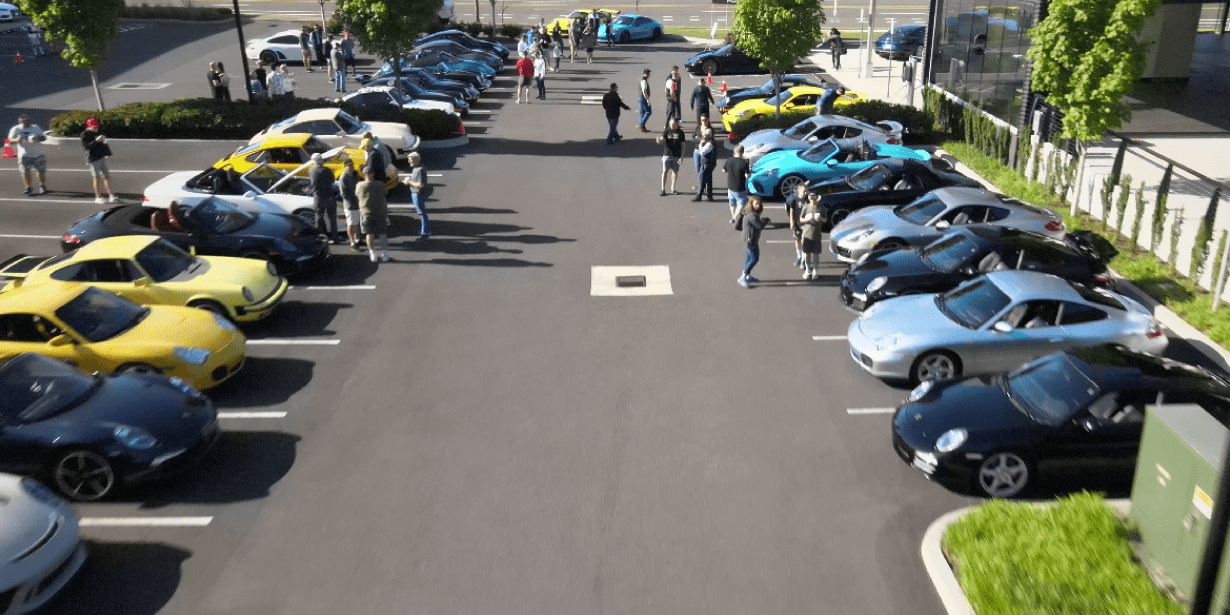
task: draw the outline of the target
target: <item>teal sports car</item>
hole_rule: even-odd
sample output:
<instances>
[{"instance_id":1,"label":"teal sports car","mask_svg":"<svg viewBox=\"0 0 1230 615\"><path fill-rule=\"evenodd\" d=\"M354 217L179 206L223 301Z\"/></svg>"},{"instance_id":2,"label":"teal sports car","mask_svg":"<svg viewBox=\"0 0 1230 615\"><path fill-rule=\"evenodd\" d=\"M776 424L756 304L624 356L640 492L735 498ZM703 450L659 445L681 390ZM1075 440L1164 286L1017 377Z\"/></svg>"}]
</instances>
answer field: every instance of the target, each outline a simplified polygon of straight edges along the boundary
<instances>
[{"instance_id":1,"label":"teal sports car","mask_svg":"<svg viewBox=\"0 0 1230 615\"><path fill-rule=\"evenodd\" d=\"M896 145L881 143L872 144L865 140L861 144L841 146L830 138L805 150L787 150L772 152L763 156L753 165L747 187L751 193L764 197L782 196L795 190L798 183L806 184L813 181L848 176L882 159L891 158L915 159L926 162L932 158L929 152Z\"/></svg>"}]
</instances>

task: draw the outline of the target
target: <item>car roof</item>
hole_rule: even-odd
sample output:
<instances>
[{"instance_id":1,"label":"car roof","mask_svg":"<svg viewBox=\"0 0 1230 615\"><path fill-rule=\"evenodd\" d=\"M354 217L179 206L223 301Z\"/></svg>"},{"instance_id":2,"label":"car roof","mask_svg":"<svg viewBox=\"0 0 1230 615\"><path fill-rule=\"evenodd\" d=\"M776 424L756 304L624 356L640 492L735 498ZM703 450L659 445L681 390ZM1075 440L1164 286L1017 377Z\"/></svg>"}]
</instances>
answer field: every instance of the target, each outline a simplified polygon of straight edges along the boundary
<instances>
[{"instance_id":1,"label":"car roof","mask_svg":"<svg viewBox=\"0 0 1230 615\"><path fill-rule=\"evenodd\" d=\"M79 262L84 260L129 258L150 244L158 240L158 236L144 235L131 235L100 238L76 250L70 261Z\"/></svg>"},{"instance_id":2,"label":"car roof","mask_svg":"<svg viewBox=\"0 0 1230 615\"><path fill-rule=\"evenodd\" d=\"M275 33L267 35L260 40L266 40L274 37L286 35L293 35L298 37L301 31L297 29L288 29Z\"/></svg>"},{"instance_id":3,"label":"car roof","mask_svg":"<svg viewBox=\"0 0 1230 615\"><path fill-rule=\"evenodd\" d=\"M266 136L259 144L260 149L271 147L295 147L303 145L314 136L307 133L285 132Z\"/></svg>"},{"instance_id":4,"label":"car roof","mask_svg":"<svg viewBox=\"0 0 1230 615\"><path fill-rule=\"evenodd\" d=\"M949 207L956 207L966 205L993 204L1004 205L1005 203L995 194L983 188L969 187L944 187L931 192Z\"/></svg>"},{"instance_id":5,"label":"car roof","mask_svg":"<svg viewBox=\"0 0 1230 615\"><path fill-rule=\"evenodd\" d=\"M59 307L85 290L89 286L85 285L59 282L49 282L31 287L23 286L0 295L0 314L7 313L36 313Z\"/></svg>"},{"instance_id":6,"label":"car roof","mask_svg":"<svg viewBox=\"0 0 1230 615\"><path fill-rule=\"evenodd\" d=\"M985 276L1014 301L1034 299L1045 299L1071 301L1082 303L1087 303L1066 280L1053 275L1039 272L1016 270L990 272Z\"/></svg>"},{"instance_id":7,"label":"car roof","mask_svg":"<svg viewBox=\"0 0 1230 615\"><path fill-rule=\"evenodd\" d=\"M326 119L332 119L338 114L340 110L335 108L318 108L316 109L310 109L299 112L296 117L296 121L306 121Z\"/></svg>"},{"instance_id":8,"label":"car roof","mask_svg":"<svg viewBox=\"0 0 1230 615\"><path fill-rule=\"evenodd\" d=\"M1217 394L1230 397L1230 384L1225 377L1200 367L1160 356L1135 351L1113 343L1094 347L1073 349L1065 352L1086 364L1088 374L1100 383L1116 382L1128 387L1138 385L1151 378L1166 380L1171 385L1179 384L1179 388L1185 388L1176 380L1199 381L1204 385L1216 384Z\"/></svg>"},{"instance_id":9,"label":"car roof","mask_svg":"<svg viewBox=\"0 0 1230 615\"><path fill-rule=\"evenodd\" d=\"M393 89L392 86L369 86L371 87L366 87L355 90L346 94L347 97L362 93L373 92L387 92Z\"/></svg>"}]
</instances>

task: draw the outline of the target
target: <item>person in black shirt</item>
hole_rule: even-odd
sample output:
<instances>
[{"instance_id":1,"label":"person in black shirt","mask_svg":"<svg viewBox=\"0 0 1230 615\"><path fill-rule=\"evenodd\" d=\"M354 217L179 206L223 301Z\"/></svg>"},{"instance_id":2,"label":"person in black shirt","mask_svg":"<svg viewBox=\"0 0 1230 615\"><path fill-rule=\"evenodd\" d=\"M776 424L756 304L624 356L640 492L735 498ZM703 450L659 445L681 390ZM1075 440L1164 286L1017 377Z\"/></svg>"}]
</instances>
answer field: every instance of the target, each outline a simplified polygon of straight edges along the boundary
<instances>
[{"instance_id":1,"label":"person in black shirt","mask_svg":"<svg viewBox=\"0 0 1230 615\"><path fill-rule=\"evenodd\" d=\"M732 224L736 219L739 213L747 202L747 182L750 177L750 167L747 159L743 157L744 147L740 145L734 149L734 156L724 163L723 172L727 174L728 204L730 208Z\"/></svg>"},{"instance_id":2,"label":"person in black shirt","mask_svg":"<svg viewBox=\"0 0 1230 615\"><path fill-rule=\"evenodd\" d=\"M621 110L631 110L622 100L617 91L617 84L612 83L608 92L603 96L602 103L609 125L609 129L606 141L607 144L614 144L623 138L617 131L617 126Z\"/></svg>"},{"instance_id":3,"label":"person in black shirt","mask_svg":"<svg viewBox=\"0 0 1230 615\"><path fill-rule=\"evenodd\" d=\"M683 154L683 147L687 137L685 133L680 129L678 118L670 118L669 127L655 140L664 146L662 160L661 196L667 196L667 179L670 175L670 194L679 194L675 189L678 174Z\"/></svg>"},{"instance_id":4,"label":"person in black shirt","mask_svg":"<svg viewBox=\"0 0 1230 615\"><path fill-rule=\"evenodd\" d=\"M698 86L692 91L690 103L690 108L695 110L698 123L700 122L702 116L707 117L709 114L710 104L714 102L711 91L706 85L704 78L698 80Z\"/></svg>"},{"instance_id":5,"label":"person in black shirt","mask_svg":"<svg viewBox=\"0 0 1230 615\"><path fill-rule=\"evenodd\" d=\"M338 230L336 200L334 192L334 176L331 170L324 166L322 156L318 153L312 155L313 166L309 172L309 186L313 201L316 228L319 233L328 235L331 241L335 243L341 242Z\"/></svg>"},{"instance_id":6,"label":"person in black shirt","mask_svg":"<svg viewBox=\"0 0 1230 615\"><path fill-rule=\"evenodd\" d=\"M742 274L738 280L739 284L746 288L750 288L750 284L759 282L759 280L751 276L751 272L760 259L759 243L761 232L771 221L766 217L761 217L762 205L759 196L752 195L749 200L746 209L741 213L742 219L742 237L745 247L746 257Z\"/></svg>"}]
</instances>

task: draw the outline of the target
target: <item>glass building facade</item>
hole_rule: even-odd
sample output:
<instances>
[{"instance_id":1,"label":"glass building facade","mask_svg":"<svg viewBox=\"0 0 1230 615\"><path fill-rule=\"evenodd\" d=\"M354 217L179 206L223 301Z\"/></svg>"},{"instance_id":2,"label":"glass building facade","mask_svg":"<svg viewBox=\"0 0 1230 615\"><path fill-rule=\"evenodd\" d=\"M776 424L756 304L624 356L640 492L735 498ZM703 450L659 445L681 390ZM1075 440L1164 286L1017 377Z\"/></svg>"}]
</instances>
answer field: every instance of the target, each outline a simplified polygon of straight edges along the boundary
<instances>
[{"instance_id":1,"label":"glass building facade","mask_svg":"<svg viewBox=\"0 0 1230 615\"><path fill-rule=\"evenodd\" d=\"M1027 33L1041 18L1043 0L992 0L991 4L983 0L937 0L935 15L936 31L933 42L929 82L1013 125L1019 125L1028 77L1026 53L1030 43Z\"/></svg>"}]
</instances>

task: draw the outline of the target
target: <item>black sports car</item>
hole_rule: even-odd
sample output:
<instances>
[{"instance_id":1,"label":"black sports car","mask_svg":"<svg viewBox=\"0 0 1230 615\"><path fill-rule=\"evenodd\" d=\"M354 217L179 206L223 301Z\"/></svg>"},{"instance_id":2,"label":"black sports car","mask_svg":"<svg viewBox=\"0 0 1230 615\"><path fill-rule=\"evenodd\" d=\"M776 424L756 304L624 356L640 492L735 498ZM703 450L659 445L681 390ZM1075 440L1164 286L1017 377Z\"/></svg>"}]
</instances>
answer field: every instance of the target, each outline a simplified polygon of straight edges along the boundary
<instances>
[{"instance_id":1,"label":"black sports car","mask_svg":"<svg viewBox=\"0 0 1230 615\"><path fill-rule=\"evenodd\" d=\"M439 40L449 40L460 44L468 48L484 51L498 55L506 60L510 54L509 49L500 43L476 38L460 30L452 29L429 34L416 39L414 46L418 46Z\"/></svg>"},{"instance_id":2,"label":"black sports car","mask_svg":"<svg viewBox=\"0 0 1230 615\"><path fill-rule=\"evenodd\" d=\"M707 50L693 56L685 61L684 67L687 72L693 75L702 76L709 74L717 75L736 74L762 74L769 72L760 66L760 60L750 56L738 49L732 43L715 50Z\"/></svg>"},{"instance_id":3,"label":"black sports car","mask_svg":"<svg viewBox=\"0 0 1230 615\"><path fill-rule=\"evenodd\" d=\"M0 361L0 470L39 477L71 500L95 501L111 493L116 485L164 476L185 468L202 458L220 437L215 408L208 398L179 379L152 374L88 375L60 361L35 354L22 354Z\"/></svg>"},{"instance_id":4,"label":"black sports car","mask_svg":"<svg viewBox=\"0 0 1230 615\"><path fill-rule=\"evenodd\" d=\"M820 212L827 226L832 226L842 221L853 211L869 206L906 204L934 189L953 186L981 187L979 183L954 171L937 170L932 163L906 159L888 159L864 168L853 175L833 179L812 181L809 185L809 191L820 195Z\"/></svg>"},{"instance_id":5,"label":"black sports car","mask_svg":"<svg viewBox=\"0 0 1230 615\"><path fill-rule=\"evenodd\" d=\"M273 263L281 275L290 275L317 267L329 257L327 238L297 217L281 214L244 212L211 197L195 205L176 205L166 209L133 205L110 208L75 222L61 237L61 247L66 253L99 238L121 235L157 235L182 248L203 255L235 256L264 259Z\"/></svg>"},{"instance_id":6,"label":"black sports car","mask_svg":"<svg viewBox=\"0 0 1230 615\"><path fill-rule=\"evenodd\" d=\"M462 115L468 114L470 105L465 100L463 96L448 92L443 92L426 89L418 85L414 79L403 78L399 80L391 77L369 81L364 87L376 87L387 86L395 88L412 100L432 100L447 103L453 105L455 109L460 109Z\"/></svg>"},{"instance_id":7,"label":"black sports car","mask_svg":"<svg viewBox=\"0 0 1230 615\"><path fill-rule=\"evenodd\" d=\"M894 28L877 38L874 47L876 54L889 60L905 60L912 56L922 57L926 41L926 25L902 25Z\"/></svg>"},{"instance_id":8,"label":"black sports car","mask_svg":"<svg viewBox=\"0 0 1230 615\"><path fill-rule=\"evenodd\" d=\"M1114 287L1113 277L1107 272L1106 264L1115 254L1101 251L1093 245L1088 230L1069 234L1062 240L1031 232L1003 227L971 227L958 227L924 247L909 249L873 251L850 267L841 279L839 297L847 307L861 311L881 300L904 295L947 292L965 281L992 271L1013 268L1048 273L1089 286Z\"/></svg>"},{"instance_id":9,"label":"black sports car","mask_svg":"<svg viewBox=\"0 0 1230 615\"><path fill-rule=\"evenodd\" d=\"M488 67L498 73L503 65L503 60L495 55L477 51L464 51L456 52L452 48L440 45L433 45L428 47L418 48L411 51L411 66L418 67L430 66L443 62L452 63L462 60L468 60Z\"/></svg>"},{"instance_id":10,"label":"black sports car","mask_svg":"<svg viewBox=\"0 0 1230 615\"><path fill-rule=\"evenodd\" d=\"M416 50L425 51L446 52L458 57L480 60L497 69L501 67L507 57L479 48L467 46L455 41L442 39L440 40L428 41L415 46Z\"/></svg>"},{"instance_id":11,"label":"black sports car","mask_svg":"<svg viewBox=\"0 0 1230 615\"><path fill-rule=\"evenodd\" d=\"M750 88L741 88L728 90L725 95L716 102L719 112L724 113L739 103L747 100L766 99L775 95L774 81L770 78L766 83L758 87ZM782 76L782 90L788 89L795 86L806 85L821 87L828 86L823 81L806 75L796 74L787 74Z\"/></svg>"},{"instance_id":12,"label":"black sports car","mask_svg":"<svg viewBox=\"0 0 1230 615\"><path fill-rule=\"evenodd\" d=\"M479 98L479 90L463 82L444 79L420 69L410 68L403 68L401 79L412 83L426 90L450 94L468 102L473 102ZM392 75L367 81L369 83L380 80L392 80Z\"/></svg>"},{"instance_id":13,"label":"black sports car","mask_svg":"<svg viewBox=\"0 0 1230 615\"><path fill-rule=\"evenodd\" d=\"M1006 374L920 384L893 416L893 447L901 458L928 478L957 491L974 490L978 495L1010 498L1021 493L1041 473L1132 477L1143 426L1145 406L1162 403L1198 403L1224 424L1230 407L1230 380L1203 369L1153 355L1134 352L1118 346L1102 346L1047 355Z\"/></svg>"},{"instance_id":14,"label":"black sports car","mask_svg":"<svg viewBox=\"0 0 1230 615\"><path fill-rule=\"evenodd\" d=\"M402 71L404 75L412 71L421 71L429 74L438 79L462 83L473 87L481 92L490 87L491 82L489 78L471 71L450 71L438 65L418 67L413 67L407 62L403 62ZM366 84L372 80L394 76L391 67L383 67L371 75L357 75L356 80L361 84Z\"/></svg>"}]
</instances>

